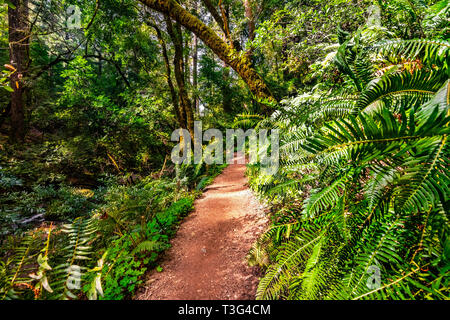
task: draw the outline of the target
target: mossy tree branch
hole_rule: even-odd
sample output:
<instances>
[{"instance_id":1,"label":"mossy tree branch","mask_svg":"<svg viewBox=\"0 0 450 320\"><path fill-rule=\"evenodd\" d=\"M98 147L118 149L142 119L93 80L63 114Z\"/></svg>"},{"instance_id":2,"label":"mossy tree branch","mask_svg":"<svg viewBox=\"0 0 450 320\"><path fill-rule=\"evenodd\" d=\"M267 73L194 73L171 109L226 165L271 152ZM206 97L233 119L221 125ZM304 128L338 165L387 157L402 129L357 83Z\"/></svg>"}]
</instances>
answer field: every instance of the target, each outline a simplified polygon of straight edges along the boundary
<instances>
[{"instance_id":1,"label":"mossy tree branch","mask_svg":"<svg viewBox=\"0 0 450 320\"><path fill-rule=\"evenodd\" d=\"M253 67L250 59L243 53L241 54L233 49L210 28L196 17L183 8L173 0L141 0L139 1L152 9L167 15L178 22L188 30L197 35L219 58L236 71L239 75L246 83L251 91L257 99L271 103L276 101L266 83ZM270 108L267 104L263 104L265 113L270 113Z\"/></svg>"}]
</instances>

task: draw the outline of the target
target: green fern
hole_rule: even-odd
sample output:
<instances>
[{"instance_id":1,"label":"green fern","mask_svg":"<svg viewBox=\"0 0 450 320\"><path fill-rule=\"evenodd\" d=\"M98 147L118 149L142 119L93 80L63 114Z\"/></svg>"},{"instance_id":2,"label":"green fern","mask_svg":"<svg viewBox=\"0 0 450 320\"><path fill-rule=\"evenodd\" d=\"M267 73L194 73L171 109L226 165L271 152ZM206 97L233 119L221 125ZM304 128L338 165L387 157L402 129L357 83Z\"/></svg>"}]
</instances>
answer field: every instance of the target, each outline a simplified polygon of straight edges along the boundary
<instances>
[{"instance_id":1,"label":"green fern","mask_svg":"<svg viewBox=\"0 0 450 320\"><path fill-rule=\"evenodd\" d=\"M0 272L2 276L0 282L0 300L4 300L19 299L18 291L25 289L30 288L32 279L27 275L33 271L34 272L32 263L34 255L34 251L36 244L37 236L34 232L29 234L26 234L18 247L14 249L13 257L8 258L7 262L1 262L0 268Z\"/></svg>"},{"instance_id":2,"label":"green fern","mask_svg":"<svg viewBox=\"0 0 450 320\"><path fill-rule=\"evenodd\" d=\"M276 222L252 249L254 262L263 261L260 265L265 266L267 257L271 260L257 290L257 299L449 299L449 222L445 208L448 204L449 158L450 83L447 77L449 42L437 40L388 41L369 47L363 45L358 37L344 40L335 59L339 69L353 81L355 90L350 101L348 91L340 101L339 94L331 93L329 106L338 106L341 100L348 110L340 115L327 108L327 101L322 95L308 94L287 101L283 109L299 111L286 116L276 114L268 124L281 130L281 171L269 178L251 177L251 187L283 205L290 200L295 203L293 215L279 211ZM381 72L377 71L379 61L393 63ZM254 165L253 176L259 168Z\"/></svg>"},{"instance_id":3,"label":"green fern","mask_svg":"<svg viewBox=\"0 0 450 320\"><path fill-rule=\"evenodd\" d=\"M83 262L90 259L91 251L91 242L97 229L95 225L95 219L92 218L88 219L78 218L71 224L64 225L63 232L67 233L69 243L64 249L63 262L55 267L54 268L50 278L55 279L52 283L54 293L53 297L57 299L77 299L75 292L81 289L81 283L83 275L88 269Z\"/></svg>"}]
</instances>

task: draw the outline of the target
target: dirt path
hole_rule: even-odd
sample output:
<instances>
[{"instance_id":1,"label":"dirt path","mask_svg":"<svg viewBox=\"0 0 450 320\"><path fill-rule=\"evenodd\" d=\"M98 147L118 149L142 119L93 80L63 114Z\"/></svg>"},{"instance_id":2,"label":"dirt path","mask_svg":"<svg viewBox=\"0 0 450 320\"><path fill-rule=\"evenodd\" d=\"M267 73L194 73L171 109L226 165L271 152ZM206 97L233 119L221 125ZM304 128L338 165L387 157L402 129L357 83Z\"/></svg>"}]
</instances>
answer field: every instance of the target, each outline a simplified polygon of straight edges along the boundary
<instances>
[{"instance_id":1,"label":"dirt path","mask_svg":"<svg viewBox=\"0 0 450 320\"><path fill-rule=\"evenodd\" d=\"M137 292L135 299L143 300L147 299L156 300L206 300L211 299L224 300L237 299L235 300L254 299L258 280L258 273L256 269L248 266L245 258L251 246L261 232L265 229L267 221L264 213L264 209L248 188L245 174L245 165L234 164L227 167L205 191L201 198L197 199L194 204L195 210L182 223L162 264L163 269L161 273L154 271L148 274L145 286Z\"/></svg>"}]
</instances>

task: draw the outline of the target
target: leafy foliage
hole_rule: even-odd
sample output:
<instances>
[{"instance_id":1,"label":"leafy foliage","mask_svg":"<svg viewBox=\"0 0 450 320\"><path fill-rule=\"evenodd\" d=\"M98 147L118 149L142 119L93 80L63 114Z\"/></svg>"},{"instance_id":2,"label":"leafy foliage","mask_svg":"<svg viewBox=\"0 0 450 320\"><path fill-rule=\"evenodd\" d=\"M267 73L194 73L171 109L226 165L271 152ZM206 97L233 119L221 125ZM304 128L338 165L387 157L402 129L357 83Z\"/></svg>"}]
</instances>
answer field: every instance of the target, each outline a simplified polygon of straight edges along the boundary
<instances>
[{"instance_id":1,"label":"leafy foliage","mask_svg":"<svg viewBox=\"0 0 450 320\"><path fill-rule=\"evenodd\" d=\"M166 19L162 13L133 0L80 0L16 1L19 8L15 20L7 17L13 7L10 0L0 0L0 48L0 81L0 299L130 299L147 270L158 267L160 254L167 248L179 222L192 209L193 201L225 166L221 165L190 164L174 165L170 164L171 134L177 127L190 128L194 120L203 120L203 128L280 129L280 170L274 175L263 174L261 164L248 165L249 185L272 203L272 225L253 246L248 260L267 271L258 288L258 299L449 299L448 168L449 100L449 28L450 6L447 0L222 1L180 2L180 8L197 16L208 34L217 36L220 50L180 22L190 19ZM78 27L70 28L67 9L74 5L83 8ZM26 34L24 48L11 38L16 32ZM13 21L21 22L24 27L14 31ZM264 90L262 100L253 93ZM222 48L232 53L223 57Z\"/></svg>"},{"instance_id":2,"label":"leafy foliage","mask_svg":"<svg viewBox=\"0 0 450 320\"><path fill-rule=\"evenodd\" d=\"M334 61L347 78L350 84L346 90L327 93L318 97L314 93L287 101L278 114L263 124L282 129L281 153L283 165L278 173L269 179L259 180L257 165L250 171L251 185L262 194L274 200L278 208L290 203L294 210L278 212L272 226L251 251L250 259L268 268L258 287L257 298L264 299L448 299L449 264L446 255L449 232L448 217L444 208L448 206L449 152L447 137L449 133L449 116L448 43L442 40L398 40L377 42L373 45L360 37L364 32L358 31L354 37L342 43ZM328 111L327 94L334 101L345 103L347 112L333 115ZM329 105L339 110L340 105Z\"/></svg>"}]
</instances>

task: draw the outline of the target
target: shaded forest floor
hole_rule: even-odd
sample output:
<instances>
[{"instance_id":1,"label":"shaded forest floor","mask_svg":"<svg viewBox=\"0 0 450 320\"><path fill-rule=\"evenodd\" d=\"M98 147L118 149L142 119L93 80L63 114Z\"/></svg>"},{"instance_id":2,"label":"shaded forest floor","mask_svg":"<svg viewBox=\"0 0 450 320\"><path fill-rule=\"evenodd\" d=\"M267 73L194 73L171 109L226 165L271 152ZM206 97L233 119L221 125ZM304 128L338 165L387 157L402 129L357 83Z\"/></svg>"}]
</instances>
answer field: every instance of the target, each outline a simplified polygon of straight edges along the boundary
<instances>
[{"instance_id":1,"label":"shaded forest floor","mask_svg":"<svg viewBox=\"0 0 450 320\"><path fill-rule=\"evenodd\" d=\"M263 207L248 188L245 174L245 164L231 164L223 171L205 191L203 195L194 204L194 212L185 219L172 242L172 246L166 253L162 263L163 272L152 271L148 274L144 285L137 291L135 299L142 300L146 299L157 300L235 300L254 299L260 274L257 268L248 266L246 256L254 242L266 227L268 222Z\"/></svg>"}]
</instances>

